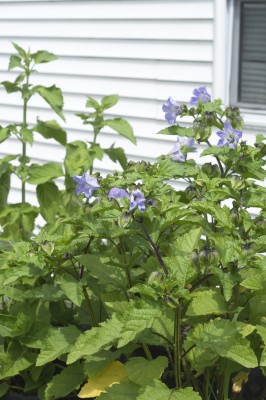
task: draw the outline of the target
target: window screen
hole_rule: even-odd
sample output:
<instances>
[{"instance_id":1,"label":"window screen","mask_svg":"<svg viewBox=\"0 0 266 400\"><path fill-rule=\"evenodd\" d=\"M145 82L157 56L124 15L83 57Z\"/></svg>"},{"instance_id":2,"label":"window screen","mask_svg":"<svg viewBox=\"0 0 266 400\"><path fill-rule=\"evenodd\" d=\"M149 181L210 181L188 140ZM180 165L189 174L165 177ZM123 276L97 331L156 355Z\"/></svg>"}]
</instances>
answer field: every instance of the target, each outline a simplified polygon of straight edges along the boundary
<instances>
[{"instance_id":1,"label":"window screen","mask_svg":"<svg viewBox=\"0 0 266 400\"><path fill-rule=\"evenodd\" d=\"M239 88L238 93L240 103L241 102L249 103L266 104L266 2L244 2L241 4L240 21L240 29L239 68Z\"/></svg>"}]
</instances>

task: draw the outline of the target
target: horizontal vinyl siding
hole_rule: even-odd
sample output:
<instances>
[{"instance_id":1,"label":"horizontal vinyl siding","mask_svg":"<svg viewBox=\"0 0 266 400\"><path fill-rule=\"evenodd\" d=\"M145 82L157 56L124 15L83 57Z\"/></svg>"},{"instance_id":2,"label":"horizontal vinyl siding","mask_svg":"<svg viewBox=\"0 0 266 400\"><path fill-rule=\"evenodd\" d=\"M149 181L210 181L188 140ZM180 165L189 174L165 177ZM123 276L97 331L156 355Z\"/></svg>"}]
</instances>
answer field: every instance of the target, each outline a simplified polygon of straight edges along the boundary
<instances>
[{"instance_id":1,"label":"horizontal vinyl siding","mask_svg":"<svg viewBox=\"0 0 266 400\"><path fill-rule=\"evenodd\" d=\"M0 80L15 80L16 72L7 70L9 56L13 52L12 41L32 51L44 49L54 53L60 58L53 62L37 66L39 73L32 77L32 82L47 86L55 84L62 89L65 101L64 111L66 119L66 124L59 121L68 132L68 141L77 140L91 140L93 134L89 126L84 127L74 113L88 111L85 107L87 94L98 99L105 95L115 93L120 94L120 102L109 111L108 117L122 116L128 120L133 126L139 144L135 146L106 128L101 135L101 143L105 148L114 143L124 147L129 159L155 161L157 156L168 153L176 138L159 136L154 134L167 125L161 109L163 103L170 95L180 102L188 102L194 88L205 84L212 91L213 59L213 0L167 0L163 2L154 0L132 1L87 1L60 1L0 2ZM21 122L22 113L21 100L16 93L7 95L0 87L0 124L4 126L14 121ZM53 141L46 141L36 133L36 144L27 153L38 162L53 160L63 161L65 151ZM36 96L29 102L28 123L34 124L37 117L44 120L53 118L59 120L42 99ZM0 153L4 155L20 152L20 144L14 138L0 145ZM120 167L104 158L103 162L97 161L96 165L99 172L106 173ZM19 182L14 180L12 193L14 201L19 201ZM28 185L28 194L31 201L34 188ZM186 118L185 125L190 122Z\"/></svg>"}]
</instances>

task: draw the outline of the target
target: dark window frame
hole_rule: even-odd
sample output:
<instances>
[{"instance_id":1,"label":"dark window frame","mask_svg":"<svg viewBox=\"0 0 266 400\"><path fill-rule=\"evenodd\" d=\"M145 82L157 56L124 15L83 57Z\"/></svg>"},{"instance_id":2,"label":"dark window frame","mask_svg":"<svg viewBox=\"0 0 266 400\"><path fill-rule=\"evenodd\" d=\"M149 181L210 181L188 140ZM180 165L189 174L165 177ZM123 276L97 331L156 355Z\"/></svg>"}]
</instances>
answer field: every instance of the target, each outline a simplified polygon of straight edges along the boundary
<instances>
[{"instance_id":1,"label":"dark window frame","mask_svg":"<svg viewBox=\"0 0 266 400\"><path fill-rule=\"evenodd\" d=\"M240 55L241 41L241 10L244 3L250 3L265 4L265 0L235 0L234 3L233 31L232 44L231 68L230 87L230 101L231 105L236 106L243 108L262 110L266 110L266 102L262 103L244 102L239 100L240 73L241 53Z\"/></svg>"}]
</instances>

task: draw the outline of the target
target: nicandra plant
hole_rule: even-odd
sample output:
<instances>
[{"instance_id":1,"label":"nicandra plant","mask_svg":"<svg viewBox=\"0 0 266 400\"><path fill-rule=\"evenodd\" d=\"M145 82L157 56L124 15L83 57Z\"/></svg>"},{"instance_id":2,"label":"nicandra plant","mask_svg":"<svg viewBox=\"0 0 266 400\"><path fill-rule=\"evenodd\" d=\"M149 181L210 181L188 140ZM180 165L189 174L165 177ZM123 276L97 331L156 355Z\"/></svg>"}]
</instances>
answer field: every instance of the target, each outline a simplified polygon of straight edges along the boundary
<instances>
[{"instance_id":1,"label":"nicandra plant","mask_svg":"<svg viewBox=\"0 0 266 400\"><path fill-rule=\"evenodd\" d=\"M205 87L195 89L189 105L179 105L171 98L162 106L170 126L158 133L177 136L177 142L168 155L161 156L157 163L130 162L124 170L102 177L87 171L73 176L78 197L83 196L84 202L72 215L57 219L43 228L33 240L14 244L13 250L2 255L1 286L3 302L0 318L1 350L0 391L35 393L42 399L57 399L78 391L78 397L108 400L188 400L263 399L263 387L258 383L265 381L266 353L266 239L266 190L263 185L266 148L263 135L258 135L254 146L248 145L242 132L243 120L238 109L222 106L221 100L212 100ZM191 127L183 127L176 123L176 117L191 117ZM172 185L178 178L187 181L186 190L175 190ZM202 163L197 164L193 158L195 151L201 151ZM251 214L254 206L258 215Z\"/></svg>"}]
</instances>

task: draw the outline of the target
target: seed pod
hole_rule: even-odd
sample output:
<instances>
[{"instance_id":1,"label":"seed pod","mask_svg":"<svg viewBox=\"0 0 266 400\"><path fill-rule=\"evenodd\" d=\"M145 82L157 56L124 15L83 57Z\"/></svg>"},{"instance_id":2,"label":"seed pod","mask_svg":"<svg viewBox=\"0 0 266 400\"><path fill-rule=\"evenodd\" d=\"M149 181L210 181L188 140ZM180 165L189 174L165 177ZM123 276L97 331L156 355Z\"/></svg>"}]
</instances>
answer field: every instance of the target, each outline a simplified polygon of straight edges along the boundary
<instances>
[{"instance_id":1,"label":"seed pod","mask_svg":"<svg viewBox=\"0 0 266 400\"><path fill-rule=\"evenodd\" d=\"M245 183L240 176L236 175L232 175L231 178L231 182L232 188L236 190L243 189L245 187Z\"/></svg>"},{"instance_id":2,"label":"seed pod","mask_svg":"<svg viewBox=\"0 0 266 400\"><path fill-rule=\"evenodd\" d=\"M218 263L218 262L220 258L220 256L217 250L218 249L212 248L210 248L208 252L207 257L209 264L214 264Z\"/></svg>"},{"instance_id":3,"label":"seed pod","mask_svg":"<svg viewBox=\"0 0 266 400\"><path fill-rule=\"evenodd\" d=\"M155 283L159 283L163 281L164 277L162 271L153 271L150 275L148 279L148 283L150 284Z\"/></svg>"},{"instance_id":4,"label":"seed pod","mask_svg":"<svg viewBox=\"0 0 266 400\"><path fill-rule=\"evenodd\" d=\"M244 121L242 117L240 116L234 116L236 117L231 117L227 119L227 120L231 126L235 129L242 130L244 125Z\"/></svg>"},{"instance_id":5,"label":"seed pod","mask_svg":"<svg viewBox=\"0 0 266 400\"><path fill-rule=\"evenodd\" d=\"M205 247L200 251L199 256L199 260L201 265L208 265L209 261L208 263L208 251L207 247Z\"/></svg>"},{"instance_id":6,"label":"seed pod","mask_svg":"<svg viewBox=\"0 0 266 400\"><path fill-rule=\"evenodd\" d=\"M232 118L239 116L240 116L240 109L237 107L227 107L226 111L225 109L225 114L227 118L227 119Z\"/></svg>"},{"instance_id":7,"label":"seed pod","mask_svg":"<svg viewBox=\"0 0 266 400\"><path fill-rule=\"evenodd\" d=\"M195 138L198 142L205 141L210 137L211 133L211 127L207 125L204 122L200 121L194 121L193 125L193 129L195 134Z\"/></svg>"},{"instance_id":8,"label":"seed pod","mask_svg":"<svg viewBox=\"0 0 266 400\"><path fill-rule=\"evenodd\" d=\"M190 185L191 186L189 186L185 189L186 195L189 200L192 199L197 196L197 191L195 187Z\"/></svg>"},{"instance_id":9,"label":"seed pod","mask_svg":"<svg viewBox=\"0 0 266 400\"><path fill-rule=\"evenodd\" d=\"M205 112L203 115L203 120L206 125L212 127L216 121L216 116L214 112Z\"/></svg>"},{"instance_id":10,"label":"seed pod","mask_svg":"<svg viewBox=\"0 0 266 400\"><path fill-rule=\"evenodd\" d=\"M129 225L132 220L132 215L128 212L125 212L121 213L118 219L118 224L121 228L125 228Z\"/></svg>"}]
</instances>

